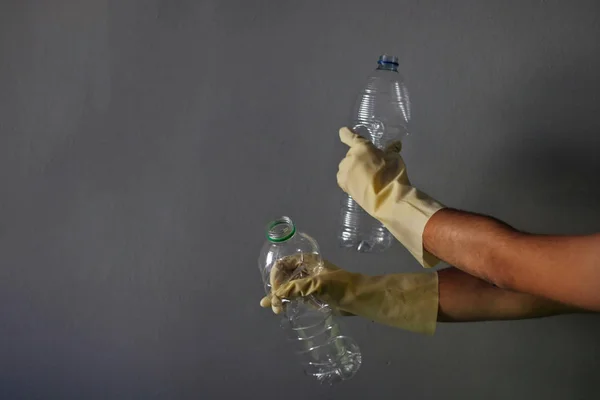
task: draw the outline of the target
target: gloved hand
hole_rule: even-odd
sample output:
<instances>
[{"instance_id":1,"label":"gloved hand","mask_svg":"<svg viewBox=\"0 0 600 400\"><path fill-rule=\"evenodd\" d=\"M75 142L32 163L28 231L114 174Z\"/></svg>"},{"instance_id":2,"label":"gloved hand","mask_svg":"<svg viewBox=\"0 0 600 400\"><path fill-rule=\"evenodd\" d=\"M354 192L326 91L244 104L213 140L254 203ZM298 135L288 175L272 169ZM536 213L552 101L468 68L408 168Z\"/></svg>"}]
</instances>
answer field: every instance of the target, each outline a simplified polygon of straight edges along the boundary
<instances>
[{"instance_id":1,"label":"gloved hand","mask_svg":"<svg viewBox=\"0 0 600 400\"><path fill-rule=\"evenodd\" d=\"M424 193L411 186L404 162L399 153L401 146L400 142L395 142L384 150L380 150L367 140L355 134L347 128L341 128L339 132L341 141L350 147L345 158L340 162L337 177L338 185L358 203L365 211L385 225L395 238L399 240L424 267L434 267L440 260L423 249L422 237L425 226L430 217L444 206Z\"/></svg>"},{"instance_id":2,"label":"gloved hand","mask_svg":"<svg viewBox=\"0 0 600 400\"><path fill-rule=\"evenodd\" d=\"M272 268L270 277L272 292L260 301L262 307L271 307L275 313L280 313L283 308L282 299L292 299L297 297L312 296L339 311L356 315L384 324L420 333L433 334L435 330L438 307L438 282L437 273L401 273L373 277L346 271L326 261L321 261L313 256L301 255L293 255L278 260ZM298 276L298 268L301 264L303 268L299 280L291 276L292 271L296 271L294 276Z\"/></svg>"}]
</instances>

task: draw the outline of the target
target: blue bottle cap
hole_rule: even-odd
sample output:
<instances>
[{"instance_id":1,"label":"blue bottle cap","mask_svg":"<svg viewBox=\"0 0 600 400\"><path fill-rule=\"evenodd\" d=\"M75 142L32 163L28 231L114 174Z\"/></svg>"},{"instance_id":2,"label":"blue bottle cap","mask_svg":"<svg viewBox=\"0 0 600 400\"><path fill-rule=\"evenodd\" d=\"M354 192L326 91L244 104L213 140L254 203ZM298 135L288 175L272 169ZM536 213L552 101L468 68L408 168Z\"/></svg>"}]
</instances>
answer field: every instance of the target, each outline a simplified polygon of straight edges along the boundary
<instances>
[{"instance_id":1,"label":"blue bottle cap","mask_svg":"<svg viewBox=\"0 0 600 400\"><path fill-rule=\"evenodd\" d=\"M398 58L397 56L393 56L387 55L384 54L379 57L378 64L382 65L387 64L392 64L396 66L398 66Z\"/></svg>"}]
</instances>

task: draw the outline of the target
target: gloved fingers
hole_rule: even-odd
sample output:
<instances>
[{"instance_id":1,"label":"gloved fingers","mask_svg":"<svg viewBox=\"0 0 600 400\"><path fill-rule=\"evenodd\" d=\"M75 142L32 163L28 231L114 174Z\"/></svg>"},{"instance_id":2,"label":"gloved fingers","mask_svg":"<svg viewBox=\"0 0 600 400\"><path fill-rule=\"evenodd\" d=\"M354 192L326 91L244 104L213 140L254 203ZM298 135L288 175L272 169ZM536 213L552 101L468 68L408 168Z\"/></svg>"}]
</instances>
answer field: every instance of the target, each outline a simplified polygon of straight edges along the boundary
<instances>
[{"instance_id":1,"label":"gloved fingers","mask_svg":"<svg viewBox=\"0 0 600 400\"><path fill-rule=\"evenodd\" d=\"M283 310L283 304L281 300L282 299L277 296L273 295L271 297L271 308L274 314L280 314Z\"/></svg>"},{"instance_id":2,"label":"gloved fingers","mask_svg":"<svg viewBox=\"0 0 600 400\"><path fill-rule=\"evenodd\" d=\"M260 306L264 308L271 308L274 314L279 314L282 312L283 308L283 304L280 298L272 294L269 294L269 295L262 298L260 302Z\"/></svg>"},{"instance_id":3,"label":"gloved fingers","mask_svg":"<svg viewBox=\"0 0 600 400\"><path fill-rule=\"evenodd\" d=\"M303 253L284 257L276 261L271 270L270 275L270 281L271 287L274 291L282 284L294 280L317 274L320 272L323 266L322 261L319 257L313 254Z\"/></svg>"},{"instance_id":4,"label":"gloved fingers","mask_svg":"<svg viewBox=\"0 0 600 400\"><path fill-rule=\"evenodd\" d=\"M339 187L345 192L347 192L347 178L348 174L347 172L349 160L346 158L339 163L338 170L336 177L337 182Z\"/></svg>"},{"instance_id":5,"label":"gloved fingers","mask_svg":"<svg viewBox=\"0 0 600 400\"><path fill-rule=\"evenodd\" d=\"M270 272L270 284L272 289L276 289L282 284L292 279L293 279L294 275L300 273L299 268L303 267L303 258L299 255L295 255L277 260L273 266Z\"/></svg>"},{"instance_id":6,"label":"gloved fingers","mask_svg":"<svg viewBox=\"0 0 600 400\"><path fill-rule=\"evenodd\" d=\"M270 296L264 296L260 301L260 306L263 308L268 308L272 305Z\"/></svg>"},{"instance_id":7,"label":"gloved fingers","mask_svg":"<svg viewBox=\"0 0 600 400\"><path fill-rule=\"evenodd\" d=\"M364 142L363 144L355 146L349 150L345 158L341 160L338 166L338 172L336 176L338 186L345 192L351 194L348 188L352 181L356 182L356 170L374 173L379 169L382 163L388 156L379 149L375 148L370 142ZM392 158L393 153L389 153L389 158ZM398 157L398 152L395 156Z\"/></svg>"},{"instance_id":8,"label":"gloved fingers","mask_svg":"<svg viewBox=\"0 0 600 400\"><path fill-rule=\"evenodd\" d=\"M290 296L280 294L280 288L298 280L304 280L308 276L314 276L319 274L323 268L323 264L320 258L313 254L305 253L301 253L281 258L276 261L271 269L269 280L271 292L260 301L260 305L265 308L271 307L274 313L277 314L282 313L284 306L282 299L297 297L294 293L290 292ZM329 267L334 269L334 266Z\"/></svg>"},{"instance_id":9,"label":"gloved fingers","mask_svg":"<svg viewBox=\"0 0 600 400\"><path fill-rule=\"evenodd\" d=\"M291 281L282 285L273 292L262 298L259 305L264 308L268 308L270 307L275 314L279 314L283 311L284 307L283 299L290 300L295 298L309 296L318 292L320 287L317 280L311 277L312 278L305 278Z\"/></svg>"},{"instance_id":10,"label":"gloved fingers","mask_svg":"<svg viewBox=\"0 0 600 400\"><path fill-rule=\"evenodd\" d=\"M345 144L351 148L359 144L364 144L369 142L368 140L356 134L346 127L341 127L339 133L340 141Z\"/></svg>"},{"instance_id":11,"label":"gloved fingers","mask_svg":"<svg viewBox=\"0 0 600 400\"><path fill-rule=\"evenodd\" d=\"M273 297L290 299L298 297L302 297L309 296L318 292L319 286L319 282L318 278L310 277L308 278L294 280L280 286L276 291Z\"/></svg>"}]
</instances>

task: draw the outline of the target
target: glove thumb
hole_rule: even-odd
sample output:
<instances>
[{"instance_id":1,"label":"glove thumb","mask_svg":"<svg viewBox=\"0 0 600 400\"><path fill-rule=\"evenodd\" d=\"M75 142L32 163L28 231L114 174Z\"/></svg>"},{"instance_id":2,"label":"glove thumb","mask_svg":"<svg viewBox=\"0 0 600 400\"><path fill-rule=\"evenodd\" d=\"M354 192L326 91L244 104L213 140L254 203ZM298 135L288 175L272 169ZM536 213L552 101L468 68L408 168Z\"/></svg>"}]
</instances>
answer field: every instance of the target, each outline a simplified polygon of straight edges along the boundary
<instances>
[{"instance_id":1,"label":"glove thumb","mask_svg":"<svg viewBox=\"0 0 600 400\"><path fill-rule=\"evenodd\" d=\"M384 152L386 155L391 153L395 154L400 153L400 152L402 148L402 142L399 140L392 142L385 147Z\"/></svg>"},{"instance_id":2,"label":"glove thumb","mask_svg":"<svg viewBox=\"0 0 600 400\"><path fill-rule=\"evenodd\" d=\"M344 127L339 130L340 141L345 144L351 148L356 145L360 143L367 143L368 140L353 132L347 127Z\"/></svg>"}]
</instances>

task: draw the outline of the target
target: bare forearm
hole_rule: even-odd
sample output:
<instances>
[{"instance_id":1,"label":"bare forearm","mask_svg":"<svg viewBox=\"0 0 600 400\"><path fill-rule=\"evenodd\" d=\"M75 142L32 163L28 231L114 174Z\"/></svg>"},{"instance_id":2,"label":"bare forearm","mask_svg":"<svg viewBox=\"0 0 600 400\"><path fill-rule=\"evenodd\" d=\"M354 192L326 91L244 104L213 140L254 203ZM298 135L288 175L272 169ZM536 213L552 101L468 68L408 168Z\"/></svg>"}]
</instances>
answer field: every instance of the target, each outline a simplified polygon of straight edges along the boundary
<instances>
[{"instance_id":1,"label":"bare forearm","mask_svg":"<svg viewBox=\"0 0 600 400\"><path fill-rule=\"evenodd\" d=\"M465 273L455 268L447 268L439 272L439 301L438 322L460 322L494 320L509 320L544 317L554 315L582 311L577 308L535 296L498 288L482 280Z\"/></svg>"},{"instance_id":2,"label":"bare forearm","mask_svg":"<svg viewBox=\"0 0 600 400\"><path fill-rule=\"evenodd\" d=\"M501 287L532 294L592 310L600 311L600 235L564 237L554 236L532 235L522 233L499 221L492 218L449 209L444 209L433 215L427 224L423 236L424 248L447 262L468 273Z\"/></svg>"},{"instance_id":3,"label":"bare forearm","mask_svg":"<svg viewBox=\"0 0 600 400\"><path fill-rule=\"evenodd\" d=\"M514 237L519 234L516 230L504 223L489 217L450 209L443 209L432 216L425 227L423 235L423 244L424 248L446 262L470 274L500 286L503 276L500 266L494 265L499 249L509 248Z\"/></svg>"}]
</instances>

